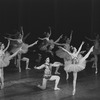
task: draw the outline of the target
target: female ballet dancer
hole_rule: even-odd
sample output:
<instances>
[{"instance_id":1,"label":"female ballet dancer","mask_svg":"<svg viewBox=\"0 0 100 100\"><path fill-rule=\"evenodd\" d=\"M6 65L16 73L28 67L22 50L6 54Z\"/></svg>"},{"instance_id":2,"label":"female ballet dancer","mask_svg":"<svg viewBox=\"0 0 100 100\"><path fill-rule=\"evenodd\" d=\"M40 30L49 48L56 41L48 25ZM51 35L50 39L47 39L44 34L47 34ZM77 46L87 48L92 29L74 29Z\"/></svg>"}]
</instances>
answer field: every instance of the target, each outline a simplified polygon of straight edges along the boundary
<instances>
[{"instance_id":1,"label":"female ballet dancer","mask_svg":"<svg viewBox=\"0 0 100 100\"><path fill-rule=\"evenodd\" d=\"M71 47L70 44L71 44L73 31L72 30L69 38L66 37L65 40L66 38L65 43L61 43L63 44L60 43L57 43L57 45L62 46L67 50L70 52ZM66 60L70 60L71 59L70 55L60 48L56 51L56 55L60 58L64 59L64 62ZM61 74L58 72L59 68L59 67L58 67L55 72L57 74ZM67 75L66 79L70 78L69 77L68 73L66 73Z\"/></svg>"},{"instance_id":2,"label":"female ballet dancer","mask_svg":"<svg viewBox=\"0 0 100 100\"><path fill-rule=\"evenodd\" d=\"M24 41L28 35L27 34L24 38L24 34L22 26L21 28L21 32L18 32L19 34L17 39L16 39L5 37L6 39L17 42L17 44L13 44L14 48L13 47L11 51L13 54L16 50L17 52L17 48L18 50L21 46L21 52L23 53L27 53L28 49L29 48L35 45L36 43L37 45L38 40L31 44L30 45L25 43Z\"/></svg>"},{"instance_id":3,"label":"female ballet dancer","mask_svg":"<svg viewBox=\"0 0 100 100\"><path fill-rule=\"evenodd\" d=\"M84 57L80 54L80 49L81 51L82 46L84 43L83 41L78 51L77 50L74 46L74 50L73 53L72 53L68 51L64 48L60 47L61 48L71 56L71 60L67 61L66 59L64 63L65 64L64 67L65 65L64 70L68 73L69 72L73 72L73 90L72 95L75 95L76 91L76 86L77 74L78 72L83 70L84 69L85 69L86 64L86 60L90 54L93 50L93 46L94 47L93 45L88 52Z\"/></svg>"},{"instance_id":4,"label":"female ballet dancer","mask_svg":"<svg viewBox=\"0 0 100 100\"><path fill-rule=\"evenodd\" d=\"M59 62L54 62L53 64L51 63L50 62L49 56L48 58L46 58L45 64L41 64L43 65L36 67L36 66L33 68L37 69L41 69L45 68L43 78L42 85L38 85L38 87L42 89L46 89L48 79L50 81L55 81L54 91L55 90L60 90L60 88L58 88L59 80L60 82L60 77L57 75L52 75L52 67L57 67L61 65L63 65Z\"/></svg>"},{"instance_id":5,"label":"female ballet dancer","mask_svg":"<svg viewBox=\"0 0 100 100\"><path fill-rule=\"evenodd\" d=\"M7 40L18 42L15 44L14 42L13 46L14 46L11 51L12 53L16 52L21 46L21 48L18 54L17 65L18 69L19 67L19 72L21 72L21 65L20 60L21 62L21 55L27 53L28 52L28 48L29 48L37 44L38 41L36 41L33 43L29 45L29 44L24 43L23 39L24 41L28 35L27 34L24 39L24 35L23 28L21 26L21 32L19 32L19 35L17 39L8 38L6 36L6 39L9 39Z\"/></svg>"},{"instance_id":6,"label":"female ballet dancer","mask_svg":"<svg viewBox=\"0 0 100 100\"><path fill-rule=\"evenodd\" d=\"M62 37L62 35L55 41L51 39L50 40L51 32L51 28L49 26L50 30L50 34L49 32L46 33L46 37L42 38L38 38L43 41L41 45L39 46L40 50L45 51L48 53L51 53L49 54L53 55L52 49L53 51L54 47L57 43L58 41L59 43L59 41Z\"/></svg>"},{"instance_id":7,"label":"female ballet dancer","mask_svg":"<svg viewBox=\"0 0 100 100\"><path fill-rule=\"evenodd\" d=\"M94 47L92 55L93 53L94 57L94 63L93 63L95 66L94 65L95 69L95 74L99 73L98 72L98 56L100 53L100 42L99 44L100 40L99 34L97 34L95 39L91 39L86 37L87 40L88 38L88 40L93 42L94 43Z\"/></svg>"},{"instance_id":8,"label":"female ballet dancer","mask_svg":"<svg viewBox=\"0 0 100 100\"><path fill-rule=\"evenodd\" d=\"M19 51L19 50L14 53L15 54L10 55L7 51L8 47L9 47L10 41L9 41L7 46L6 49L3 43L1 43L0 50L0 84L1 90L4 86L4 73L3 68L8 66L10 62L11 59L15 56L16 56Z\"/></svg>"}]
</instances>

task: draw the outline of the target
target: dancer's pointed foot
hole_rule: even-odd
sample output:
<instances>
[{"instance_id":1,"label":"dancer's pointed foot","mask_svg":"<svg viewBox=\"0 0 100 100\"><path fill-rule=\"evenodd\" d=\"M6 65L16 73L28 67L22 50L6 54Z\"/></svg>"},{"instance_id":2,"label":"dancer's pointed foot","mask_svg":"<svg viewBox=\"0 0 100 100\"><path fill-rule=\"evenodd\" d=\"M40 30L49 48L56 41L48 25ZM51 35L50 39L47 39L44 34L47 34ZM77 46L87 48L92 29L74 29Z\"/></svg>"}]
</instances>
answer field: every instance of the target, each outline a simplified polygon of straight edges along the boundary
<instances>
[{"instance_id":1,"label":"dancer's pointed foot","mask_svg":"<svg viewBox=\"0 0 100 100\"><path fill-rule=\"evenodd\" d=\"M32 68L26 68L26 70L30 70Z\"/></svg>"},{"instance_id":2,"label":"dancer's pointed foot","mask_svg":"<svg viewBox=\"0 0 100 100\"><path fill-rule=\"evenodd\" d=\"M95 71L95 75L96 74L99 72Z\"/></svg>"},{"instance_id":3,"label":"dancer's pointed foot","mask_svg":"<svg viewBox=\"0 0 100 100\"><path fill-rule=\"evenodd\" d=\"M77 91L73 90L72 95L75 95L75 92Z\"/></svg>"}]
</instances>

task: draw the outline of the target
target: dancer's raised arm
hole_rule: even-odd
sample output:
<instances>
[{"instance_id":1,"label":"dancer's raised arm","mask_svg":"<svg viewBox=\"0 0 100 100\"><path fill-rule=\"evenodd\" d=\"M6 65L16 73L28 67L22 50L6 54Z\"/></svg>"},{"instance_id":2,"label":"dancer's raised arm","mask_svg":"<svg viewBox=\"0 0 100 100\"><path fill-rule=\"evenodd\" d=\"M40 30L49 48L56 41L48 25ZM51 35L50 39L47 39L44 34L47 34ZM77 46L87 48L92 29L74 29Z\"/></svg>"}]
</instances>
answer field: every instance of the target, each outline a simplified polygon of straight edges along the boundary
<instances>
[{"instance_id":1,"label":"dancer's raised arm","mask_svg":"<svg viewBox=\"0 0 100 100\"><path fill-rule=\"evenodd\" d=\"M49 27L50 31L49 35L49 39L52 33L51 30L51 27Z\"/></svg>"},{"instance_id":2,"label":"dancer's raised arm","mask_svg":"<svg viewBox=\"0 0 100 100\"><path fill-rule=\"evenodd\" d=\"M10 44L10 40L8 40L8 42L7 46L3 51L5 52L8 48Z\"/></svg>"},{"instance_id":3,"label":"dancer's raised arm","mask_svg":"<svg viewBox=\"0 0 100 100\"><path fill-rule=\"evenodd\" d=\"M77 56L79 54L82 47L84 43L85 42L82 42L76 54Z\"/></svg>"},{"instance_id":4,"label":"dancer's raised arm","mask_svg":"<svg viewBox=\"0 0 100 100\"><path fill-rule=\"evenodd\" d=\"M94 38L94 40L87 37L84 38L89 39L87 40L91 41L95 42L96 40Z\"/></svg>"},{"instance_id":5,"label":"dancer's raised arm","mask_svg":"<svg viewBox=\"0 0 100 100\"><path fill-rule=\"evenodd\" d=\"M70 55L72 56L74 55L67 50L62 47L58 47L60 48L66 52Z\"/></svg>"},{"instance_id":6,"label":"dancer's raised arm","mask_svg":"<svg viewBox=\"0 0 100 100\"><path fill-rule=\"evenodd\" d=\"M21 33L21 37L23 40L24 34L23 27L21 25L21 31L22 35Z\"/></svg>"},{"instance_id":7,"label":"dancer's raised arm","mask_svg":"<svg viewBox=\"0 0 100 100\"><path fill-rule=\"evenodd\" d=\"M37 69L41 69L45 68L45 64L41 64L43 65L36 67L36 66L33 68Z\"/></svg>"},{"instance_id":8,"label":"dancer's raised arm","mask_svg":"<svg viewBox=\"0 0 100 100\"><path fill-rule=\"evenodd\" d=\"M28 46L28 48L34 46L36 43L37 45L38 40Z\"/></svg>"},{"instance_id":9,"label":"dancer's raised arm","mask_svg":"<svg viewBox=\"0 0 100 100\"><path fill-rule=\"evenodd\" d=\"M60 36L55 42L55 43L60 42L58 41L62 38L63 34L61 35Z\"/></svg>"},{"instance_id":10,"label":"dancer's raised arm","mask_svg":"<svg viewBox=\"0 0 100 100\"><path fill-rule=\"evenodd\" d=\"M70 44L72 40L72 38L73 31L72 29L70 36L69 41L70 39Z\"/></svg>"},{"instance_id":11,"label":"dancer's raised arm","mask_svg":"<svg viewBox=\"0 0 100 100\"><path fill-rule=\"evenodd\" d=\"M29 32L28 35L27 33L25 37L23 37L23 42L30 34Z\"/></svg>"}]
</instances>

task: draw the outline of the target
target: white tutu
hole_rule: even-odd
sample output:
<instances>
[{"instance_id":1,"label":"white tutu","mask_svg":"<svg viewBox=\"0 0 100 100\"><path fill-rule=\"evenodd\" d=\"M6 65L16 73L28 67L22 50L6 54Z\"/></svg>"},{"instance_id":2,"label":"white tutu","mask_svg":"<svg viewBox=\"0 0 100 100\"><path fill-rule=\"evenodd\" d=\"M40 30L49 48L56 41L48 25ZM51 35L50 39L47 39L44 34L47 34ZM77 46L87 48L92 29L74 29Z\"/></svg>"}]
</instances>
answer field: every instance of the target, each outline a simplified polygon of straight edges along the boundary
<instances>
[{"instance_id":1,"label":"white tutu","mask_svg":"<svg viewBox=\"0 0 100 100\"><path fill-rule=\"evenodd\" d=\"M78 72L84 70L86 65L86 60L82 60L82 55L81 58L80 58L78 63L76 64L72 64L72 61L71 60L67 61L65 61L64 71L65 70L67 72Z\"/></svg>"}]
</instances>

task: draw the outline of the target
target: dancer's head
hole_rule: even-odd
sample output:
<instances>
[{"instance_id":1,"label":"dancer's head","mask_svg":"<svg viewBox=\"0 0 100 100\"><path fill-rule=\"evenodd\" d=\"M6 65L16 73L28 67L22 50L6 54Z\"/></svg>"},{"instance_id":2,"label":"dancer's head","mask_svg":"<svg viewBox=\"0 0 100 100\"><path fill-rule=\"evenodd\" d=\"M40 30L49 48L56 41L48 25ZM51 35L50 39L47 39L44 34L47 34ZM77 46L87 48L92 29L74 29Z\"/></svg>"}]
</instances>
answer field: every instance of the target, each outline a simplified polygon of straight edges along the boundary
<instances>
[{"instance_id":1,"label":"dancer's head","mask_svg":"<svg viewBox=\"0 0 100 100\"><path fill-rule=\"evenodd\" d=\"M50 62L50 58L48 56L46 59L46 63L49 63Z\"/></svg>"},{"instance_id":2,"label":"dancer's head","mask_svg":"<svg viewBox=\"0 0 100 100\"><path fill-rule=\"evenodd\" d=\"M74 47L72 46L70 47L72 52L75 53L77 52L77 49Z\"/></svg>"},{"instance_id":3,"label":"dancer's head","mask_svg":"<svg viewBox=\"0 0 100 100\"><path fill-rule=\"evenodd\" d=\"M76 53L77 51L77 50L74 46L73 48L73 53Z\"/></svg>"},{"instance_id":4,"label":"dancer's head","mask_svg":"<svg viewBox=\"0 0 100 100\"><path fill-rule=\"evenodd\" d=\"M44 34L48 39L50 36L49 32L46 33L45 31Z\"/></svg>"},{"instance_id":5,"label":"dancer's head","mask_svg":"<svg viewBox=\"0 0 100 100\"><path fill-rule=\"evenodd\" d=\"M97 34L96 37L96 39L99 39L99 34Z\"/></svg>"}]
</instances>

